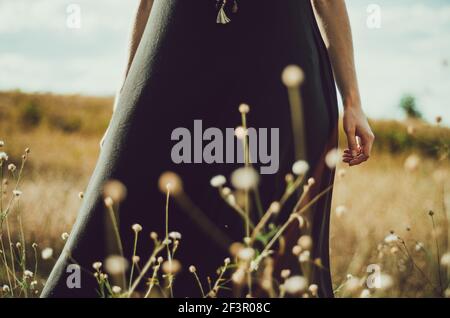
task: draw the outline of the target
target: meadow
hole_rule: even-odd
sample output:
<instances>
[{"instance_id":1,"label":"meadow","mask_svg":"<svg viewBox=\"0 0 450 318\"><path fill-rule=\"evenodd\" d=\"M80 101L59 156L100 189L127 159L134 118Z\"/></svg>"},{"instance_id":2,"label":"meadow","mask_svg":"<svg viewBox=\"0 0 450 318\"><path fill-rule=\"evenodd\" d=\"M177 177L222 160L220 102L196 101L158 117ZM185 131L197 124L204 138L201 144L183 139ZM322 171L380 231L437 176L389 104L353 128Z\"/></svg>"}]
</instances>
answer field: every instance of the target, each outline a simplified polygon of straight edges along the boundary
<instances>
[{"instance_id":1,"label":"meadow","mask_svg":"<svg viewBox=\"0 0 450 318\"><path fill-rule=\"evenodd\" d=\"M334 186L331 230L331 269L337 297L450 297L450 259L450 193L450 164L448 159L450 143L450 129L440 125L438 118L436 123L428 123L418 120L372 120L371 124L377 138L373 155L369 161L360 166L349 168L339 162ZM34 251L40 255L46 249L48 257L40 257L35 275L37 282L28 296L37 296L42 289L42 285L64 244L65 233L69 233L81 203L79 193L83 192L96 161L99 151L99 142L111 117L113 99L109 97L66 96L47 94L26 94L19 91L0 92L0 140L5 143L0 150L8 154L8 162L19 167L25 149L30 148L21 183L20 219L10 218L13 244L20 242L19 221L23 223L23 235L31 255ZM381 271L380 281L384 288L370 289L365 284L374 269ZM0 286L7 284L5 270L0 272ZM345 139L341 128L340 144L345 148ZM8 296L3 289L0 295Z\"/></svg>"}]
</instances>

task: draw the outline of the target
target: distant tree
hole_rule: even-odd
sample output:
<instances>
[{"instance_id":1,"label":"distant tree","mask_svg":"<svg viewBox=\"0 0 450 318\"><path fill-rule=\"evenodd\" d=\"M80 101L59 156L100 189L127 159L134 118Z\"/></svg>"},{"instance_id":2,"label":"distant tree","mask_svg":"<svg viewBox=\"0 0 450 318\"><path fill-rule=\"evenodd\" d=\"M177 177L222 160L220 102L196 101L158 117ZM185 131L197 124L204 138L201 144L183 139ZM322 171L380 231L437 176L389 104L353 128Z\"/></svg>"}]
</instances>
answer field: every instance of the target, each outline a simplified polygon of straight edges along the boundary
<instances>
[{"instance_id":1,"label":"distant tree","mask_svg":"<svg viewBox=\"0 0 450 318\"><path fill-rule=\"evenodd\" d=\"M416 98L412 95L408 94L403 96L400 102L400 107L405 113L408 118L421 119L422 119L422 114L418 109L417 103L416 102Z\"/></svg>"}]
</instances>

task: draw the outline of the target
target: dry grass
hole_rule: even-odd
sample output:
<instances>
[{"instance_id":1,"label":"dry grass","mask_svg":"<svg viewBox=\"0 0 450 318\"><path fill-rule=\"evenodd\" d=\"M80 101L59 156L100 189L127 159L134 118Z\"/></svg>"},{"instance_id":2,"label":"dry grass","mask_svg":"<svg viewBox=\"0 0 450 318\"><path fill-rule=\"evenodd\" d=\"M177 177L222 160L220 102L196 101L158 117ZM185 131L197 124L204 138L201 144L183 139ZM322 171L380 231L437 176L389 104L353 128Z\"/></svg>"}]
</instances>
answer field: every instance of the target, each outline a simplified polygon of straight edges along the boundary
<instances>
[{"instance_id":1,"label":"dry grass","mask_svg":"<svg viewBox=\"0 0 450 318\"><path fill-rule=\"evenodd\" d=\"M368 264L379 264L382 270L393 278L393 286L385 296L396 296L413 297L438 295L423 276L424 273L432 283L437 285L436 238L442 254L447 250L448 229L445 214L450 199L448 194L450 167L448 159L438 160L435 155L408 147L393 154L382 140L370 161L358 167L345 168L345 176L337 178L334 191L332 224L331 229L331 258L333 278L336 287L347 281L347 274L363 279L368 275L366 271ZM1 93L0 98L0 140L7 142L5 150L10 156L10 160L17 163L25 147L31 147L30 162L25 171L25 178L21 189L24 193L21 206L27 242L38 242L41 248L50 246L59 251L62 246L61 233L69 232L80 204L78 193L84 190L98 154L98 143L107 124L112 100L108 98L63 97L47 95L25 95L18 93ZM19 126L25 106L31 99L40 107L41 118L33 129ZM379 246L391 230L407 242L414 262L405 257L400 242L395 246ZM79 117L82 123L74 130L66 131L64 127L52 124L52 117L65 118L69 108L70 116ZM415 171L404 170L404 162L411 152L422 154L423 158ZM392 133L404 135L408 125L392 122L388 124ZM358 296L363 288L359 285L353 288L341 289L339 296ZM448 128L428 128L427 135L434 129L447 146ZM52 261L41 263L43 277L49 271ZM427 213L434 210L437 227L433 233L431 218ZM414 252L415 242L423 242L426 251ZM335 212L337 206L346 206L346 212L339 217ZM448 178L440 181L437 171L445 172ZM386 127L386 122L379 122L380 127ZM423 274L416 269L415 264L423 270Z\"/></svg>"}]
</instances>

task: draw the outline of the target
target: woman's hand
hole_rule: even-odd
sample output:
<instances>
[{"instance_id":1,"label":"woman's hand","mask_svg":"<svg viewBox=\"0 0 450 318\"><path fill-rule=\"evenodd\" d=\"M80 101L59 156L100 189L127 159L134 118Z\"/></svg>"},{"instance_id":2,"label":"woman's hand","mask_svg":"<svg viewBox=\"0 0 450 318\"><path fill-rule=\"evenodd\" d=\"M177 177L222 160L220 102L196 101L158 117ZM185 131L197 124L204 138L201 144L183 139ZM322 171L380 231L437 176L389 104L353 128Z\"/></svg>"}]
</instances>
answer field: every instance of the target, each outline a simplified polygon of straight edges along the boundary
<instances>
[{"instance_id":1,"label":"woman's hand","mask_svg":"<svg viewBox=\"0 0 450 318\"><path fill-rule=\"evenodd\" d=\"M321 32L326 42L336 81L341 94L344 98L344 129L346 133L348 141L348 149L344 150L343 161L352 166L357 165L365 161L369 158L374 140L374 136L361 106L360 97L355 67L351 29L348 15L346 7L345 0L312 0L314 12L321 27Z\"/></svg>"},{"instance_id":2,"label":"woman's hand","mask_svg":"<svg viewBox=\"0 0 450 318\"><path fill-rule=\"evenodd\" d=\"M365 161L367 161L370 156L375 137L372 131L365 115L360 105L358 103L357 106L349 106L344 108L344 119L343 117L344 130L347 136L348 148L344 150L343 161L351 166L358 165Z\"/></svg>"}]
</instances>

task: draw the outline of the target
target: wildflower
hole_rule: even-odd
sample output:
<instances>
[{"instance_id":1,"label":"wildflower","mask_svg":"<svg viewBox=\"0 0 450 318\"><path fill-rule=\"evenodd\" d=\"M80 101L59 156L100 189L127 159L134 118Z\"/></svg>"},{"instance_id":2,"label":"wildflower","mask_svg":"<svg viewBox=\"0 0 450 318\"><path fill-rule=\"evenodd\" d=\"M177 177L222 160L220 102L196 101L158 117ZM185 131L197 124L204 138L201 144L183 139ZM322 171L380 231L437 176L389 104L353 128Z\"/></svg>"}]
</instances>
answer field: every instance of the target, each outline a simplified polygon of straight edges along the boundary
<instances>
[{"instance_id":1,"label":"wildflower","mask_svg":"<svg viewBox=\"0 0 450 318\"><path fill-rule=\"evenodd\" d=\"M382 273L377 277L376 282L376 286L381 289L384 290L388 289L392 287L394 282L393 281L392 277L390 275L383 273Z\"/></svg>"},{"instance_id":2,"label":"wildflower","mask_svg":"<svg viewBox=\"0 0 450 318\"><path fill-rule=\"evenodd\" d=\"M20 244L22 243L18 242L16 244L16 248L19 249L20 249L22 245Z\"/></svg>"},{"instance_id":3,"label":"wildflower","mask_svg":"<svg viewBox=\"0 0 450 318\"><path fill-rule=\"evenodd\" d=\"M420 251L424 249L424 243L420 242L417 242L415 245L415 251L419 252Z\"/></svg>"},{"instance_id":4,"label":"wildflower","mask_svg":"<svg viewBox=\"0 0 450 318\"><path fill-rule=\"evenodd\" d=\"M444 297L446 298L450 298L450 288L447 288L444 292ZM6 284L5 286L7 286Z\"/></svg>"},{"instance_id":5,"label":"wildflower","mask_svg":"<svg viewBox=\"0 0 450 318\"><path fill-rule=\"evenodd\" d=\"M196 271L196 267L192 265L189 267L189 271L192 273L195 273Z\"/></svg>"},{"instance_id":6,"label":"wildflower","mask_svg":"<svg viewBox=\"0 0 450 318\"><path fill-rule=\"evenodd\" d=\"M276 214L280 212L281 208L281 204L279 202L275 201L276 202L272 202L269 208L269 210L271 213L275 213Z\"/></svg>"},{"instance_id":7,"label":"wildflower","mask_svg":"<svg viewBox=\"0 0 450 318\"><path fill-rule=\"evenodd\" d=\"M289 88L294 88L298 87L304 82L305 76L303 71L299 66L295 65L289 65L283 70L282 75L282 83Z\"/></svg>"},{"instance_id":8,"label":"wildflower","mask_svg":"<svg viewBox=\"0 0 450 318\"><path fill-rule=\"evenodd\" d=\"M27 278L32 278L33 276L33 272L32 272L29 270L25 270L24 273L24 277Z\"/></svg>"},{"instance_id":9,"label":"wildflower","mask_svg":"<svg viewBox=\"0 0 450 318\"><path fill-rule=\"evenodd\" d=\"M349 280L353 278L353 275L351 274L347 274L346 277L347 280Z\"/></svg>"},{"instance_id":10,"label":"wildflower","mask_svg":"<svg viewBox=\"0 0 450 318\"><path fill-rule=\"evenodd\" d=\"M289 278L288 278L283 285L286 292L290 294L297 294L301 292L304 292L308 287L308 283L306 278L302 276L293 276Z\"/></svg>"},{"instance_id":11,"label":"wildflower","mask_svg":"<svg viewBox=\"0 0 450 318\"><path fill-rule=\"evenodd\" d=\"M295 256L299 256L302 251L302 249L299 245L295 245L292 250L292 252Z\"/></svg>"},{"instance_id":12,"label":"wildflower","mask_svg":"<svg viewBox=\"0 0 450 318\"><path fill-rule=\"evenodd\" d=\"M234 256L233 257L237 256L240 250L246 247L240 242L235 242L231 244L229 248L230 255Z\"/></svg>"},{"instance_id":13,"label":"wildflower","mask_svg":"<svg viewBox=\"0 0 450 318\"><path fill-rule=\"evenodd\" d=\"M291 173L287 173L289 174L286 174L285 179L286 183L290 184L291 183L294 181L294 177Z\"/></svg>"},{"instance_id":14,"label":"wildflower","mask_svg":"<svg viewBox=\"0 0 450 318\"><path fill-rule=\"evenodd\" d=\"M249 247L245 247L247 248L242 248L238 253L238 255L237 255L239 259L244 261L248 261L252 260L255 254L255 250Z\"/></svg>"},{"instance_id":15,"label":"wildflower","mask_svg":"<svg viewBox=\"0 0 450 318\"><path fill-rule=\"evenodd\" d=\"M163 262L162 269L164 273L169 274L175 275L176 274L180 271L182 267L180 262L178 260L174 259L172 260Z\"/></svg>"},{"instance_id":16,"label":"wildflower","mask_svg":"<svg viewBox=\"0 0 450 318\"><path fill-rule=\"evenodd\" d=\"M314 284L311 284L308 289L313 296L316 297L318 294L318 285Z\"/></svg>"},{"instance_id":17,"label":"wildflower","mask_svg":"<svg viewBox=\"0 0 450 318\"><path fill-rule=\"evenodd\" d=\"M238 285L242 285L244 283L245 279L245 272L244 268L240 267L233 273L231 278L234 283Z\"/></svg>"},{"instance_id":18,"label":"wildflower","mask_svg":"<svg viewBox=\"0 0 450 318\"><path fill-rule=\"evenodd\" d=\"M419 166L421 161L419 156L412 154L414 155L411 155L405 160L404 165L405 170L411 172L416 171Z\"/></svg>"},{"instance_id":19,"label":"wildflower","mask_svg":"<svg viewBox=\"0 0 450 318\"><path fill-rule=\"evenodd\" d=\"M385 237L384 242L388 244L397 242L399 239L399 237L398 236L393 233L395 232L391 232L388 236Z\"/></svg>"},{"instance_id":20,"label":"wildflower","mask_svg":"<svg viewBox=\"0 0 450 318\"><path fill-rule=\"evenodd\" d=\"M210 181L211 186L215 188L219 188L225 185L226 184L226 180L225 176L221 175L216 175L218 176L213 177Z\"/></svg>"},{"instance_id":21,"label":"wildflower","mask_svg":"<svg viewBox=\"0 0 450 318\"><path fill-rule=\"evenodd\" d=\"M105 270L112 275L118 275L122 274L127 270L128 266L128 261L124 258L122 256L114 255L110 255L105 261Z\"/></svg>"},{"instance_id":22,"label":"wildflower","mask_svg":"<svg viewBox=\"0 0 450 318\"><path fill-rule=\"evenodd\" d=\"M7 284L3 285L2 290L5 294L6 293L10 292L10 288L9 285L5 285Z\"/></svg>"},{"instance_id":23,"label":"wildflower","mask_svg":"<svg viewBox=\"0 0 450 318\"><path fill-rule=\"evenodd\" d=\"M292 167L292 172L296 175L305 175L309 169L309 163L303 160L299 160L294 163Z\"/></svg>"},{"instance_id":24,"label":"wildflower","mask_svg":"<svg viewBox=\"0 0 450 318\"><path fill-rule=\"evenodd\" d=\"M38 283L36 280L33 280L30 284L30 289L35 289Z\"/></svg>"},{"instance_id":25,"label":"wildflower","mask_svg":"<svg viewBox=\"0 0 450 318\"><path fill-rule=\"evenodd\" d=\"M301 250L311 250L313 242L312 238L311 237L307 235L304 235L300 237L298 241L298 245L303 249Z\"/></svg>"},{"instance_id":26,"label":"wildflower","mask_svg":"<svg viewBox=\"0 0 450 318\"><path fill-rule=\"evenodd\" d=\"M50 259L53 255L53 249L48 247L48 248L43 249L41 253L41 255L42 259L46 260Z\"/></svg>"},{"instance_id":27,"label":"wildflower","mask_svg":"<svg viewBox=\"0 0 450 318\"><path fill-rule=\"evenodd\" d=\"M441 264L442 266L446 266L446 267L450 266L450 252L448 252L443 255L442 254L441 260Z\"/></svg>"},{"instance_id":28,"label":"wildflower","mask_svg":"<svg viewBox=\"0 0 450 318\"><path fill-rule=\"evenodd\" d=\"M21 196L22 195L22 191L18 190L13 190L13 195L17 198Z\"/></svg>"},{"instance_id":29,"label":"wildflower","mask_svg":"<svg viewBox=\"0 0 450 318\"><path fill-rule=\"evenodd\" d=\"M170 193L175 196L180 195L183 191L183 183L181 179L176 173L168 171L169 172L164 172L159 178L158 184L159 186L159 190L163 193L167 193L168 187L169 184L170 188Z\"/></svg>"},{"instance_id":30,"label":"wildflower","mask_svg":"<svg viewBox=\"0 0 450 318\"><path fill-rule=\"evenodd\" d=\"M135 254L132 258L132 262L135 264L139 263L140 259L140 257L136 255Z\"/></svg>"},{"instance_id":31,"label":"wildflower","mask_svg":"<svg viewBox=\"0 0 450 318\"><path fill-rule=\"evenodd\" d=\"M139 224L134 224L133 226L132 224L132 229L136 234L142 231L142 226Z\"/></svg>"},{"instance_id":32,"label":"wildflower","mask_svg":"<svg viewBox=\"0 0 450 318\"><path fill-rule=\"evenodd\" d=\"M310 259L310 252L311 251L307 250L302 252L301 253L299 257L299 262L302 263L308 262Z\"/></svg>"},{"instance_id":33,"label":"wildflower","mask_svg":"<svg viewBox=\"0 0 450 318\"><path fill-rule=\"evenodd\" d=\"M261 286L264 290L269 291L273 289L273 284L271 280L272 279L264 278L263 278L261 282Z\"/></svg>"},{"instance_id":34,"label":"wildflower","mask_svg":"<svg viewBox=\"0 0 450 318\"><path fill-rule=\"evenodd\" d=\"M221 194L225 197L226 197L232 194L232 190L231 189L227 187L223 187L221 191Z\"/></svg>"},{"instance_id":35,"label":"wildflower","mask_svg":"<svg viewBox=\"0 0 450 318\"><path fill-rule=\"evenodd\" d=\"M369 298L371 297L371 293L369 289L363 289L359 297L362 298Z\"/></svg>"},{"instance_id":36,"label":"wildflower","mask_svg":"<svg viewBox=\"0 0 450 318\"><path fill-rule=\"evenodd\" d=\"M301 229L305 226L305 221L303 217L301 216L296 214L296 215L293 216L298 220L300 230Z\"/></svg>"},{"instance_id":37,"label":"wildflower","mask_svg":"<svg viewBox=\"0 0 450 318\"><path fill-rule=\"evenodd\" d=\"M168 236L170 236L168 237L174 240L181 240L182 236L181 233L173 231L174 232L170 232Z\"/></svg>"},{"instance_id":38,"label":"wildflower","mask_svg":"<svg viewBox=\"0 0 450 318\"><path fill-rule=\"evenodd\" d=\"M117 180L109 180L105 185L103 189L104 197L109 197L115 202L119 203L123 201L126 197L127 193L127 189L123 183Z\"/></svg>"},{"instance_id":39,"label":"wildflower","mask_svg":"<svg viewBox=\"0 0 450 318\"><path fill-rule=\"evenodd\" d=\"M8 170L12 172L14 172L16 170L16 166L15 165L11 163L11 164L8 165Z\"/></svg>"},{"instance_id":40,"label":"wildflower","mask_svg":"<svg viewBox=\"0 0 450 318\"><path fill-rule=\"evenodd\" d=\"M111 289L114 294L120 294L122 290L122 288L118 286L113 286L112 289Z\"/></svg>"},{"instance_id":41,"label":"wildflower","mask_svg":"<svg viewBox=\"0 0 450 318\"><path fill-rule=\"evenodd\" d=\"M8 161L8 157L7 153L3 152L0 152L0 163L5 162L3 161Z\"/></svg>"},{"instance_id":42,"label":"wildflower","mask_svg":"<svg viewBox=\"0 0 450 318\"><path fill-rule=\"evenodd\" d=\"M229 258L225 258L224 263L226 265L230 264L231 263L231 259Z\"/></svg>"},{"instance_id":43,"label":"wildflower","mask_svg":"<svg viewBox=\"0 0 450 318\"><path fill-rule=\"evenodd\" d=\"M84 197L84 193L83 192L79 192L78 195L79 199L83 199Z\"/></svg>"},{"instance_id":44,"label":"wildflower","mask_svg":"<svg viewBox=\"0 0 450 318\"><path fill-rule=\"evenodd\" d=\"M245 104L241 104L239 107L239 111L241 114L245 114L249 113L250 109L249 105Z\"/></svg>"},{"instance_id":45,"label":"wildflower","mask_svg":"<svg viewBox=\"0 0 450 318\"><path fill-rule=\"evenodd\" d=\"M398 247L394 246L390 249L390 252L393 254L397 254L399 251Z\"/></svg>"},{"instance_id":46,"label":"wildflower","mask_svg":"<svg viewBox=\"0 0 450 318\"><path fill-rule=\"evenodd\" d=\"M245 127L240 126L235 129L235 134L236 138L240 140L244 140L248 133L247 129L243 128Z\"/></svg>"},{"instance_id":47,"label":"wildflower","mask_svg":"<svg viewBox=\"0 0 450 318\"><path fill-rule=\"evenodd\" d=\"M114 202L112 198L110 197L106 197L104 200L105 206L109 208L112 208L114 204Z\"/></svg>"},{"instance_id":48,"label":"wildflower","mask_svg":"<svg viewBox=\"0 0 450 318\"><path fill-rule=\"evenodd\" d=\"M38 246L38 244L34 242L33 244L32 242L32 248L37 248Z\"/></svg>"},{"instance_id":49,"label":"wildflower","mask_svg":"<svg viewBox=\"0 0 450 318\"><path fill-rule=\"evenodd\" d=\"M314 185L315 183L315 179L311 177L311 179L310 177L307 181L307 185L310 187Z\"/></svg>"},{"instance_id":50,"label":"wildflower","mask_svg":"<svg viewBox=\"0 0 450 318\"><path fill-rule=\"evenodd\" d=\"M69 235L67 232L65 232L61 234L61 239L65 241L66 240L68 239Z\"/></svg>"},{"instance_id":51,"label":"wildflower","mask_svg":"<svg viewBox=\"0 0 450 318\"><path fill-rule=\"evenodd\" d=\"M315 258L313 262L316 266L321 267L323 267L323 264L321 258Z\"/></svg>"},{"instance_id":52,"label":"wildflower","mask_svg":"<svg viewBox=\"0 0 450 318\"><path fill-rule=\"evenodd\" d=\"M159 264L163 263L164 260L162 256L161 256L157 258L157 261Z\"/></svg>"},{"instance_id":53,"label":"wildflower","mask_svg":"<svg viewBox=\"0 0 450 318\"><path fill-rule=\"evenodd\" d=\"M287 279L291 274L291 271L288 269L283 269L281 272L281 276L283 279Z\"/></svg>"},{"instance_id":54,"label":"wildflower","mask_svg":"<svg viewBox=\"0 0 450 318\"><path fill-rule=\"evenodd\" d=\"M337 217L341 217L343 215L347 212L347 208L343 205L340 205L336 207L335 212Z\"/></svg>"},{"instance_id":55,"label":"wildflower","mask_svg":"<svg viewBox=\"0 0 450 318\"><path fill-rule=\"evenodd\" d=\"M325 158L325 162L327 166L331 169L334 169L337 165L339 162L341 156L339 150L335 148L335 149L330 150L327 154Z\"/></svg>"},{"instance_id":56,"label":"wildflower","mask_svg":"<svg viewBox=\"0 0 450 318\"><path fill-rule=\"evenodd\" d=\"M249 190L255 188L258 184L259 180L259 176L255 169L250 167L243 167L245 168L240 168L236 170L232 173L231 179L231 183L232 183L234 187L240 190Z\"/></svg>"},{"instance_id":57,"label":"wildflower","mask_svg":"<svg viewBox=\"0 0 450 318\"><path fill-rule=\"evenodd\" d=\"M231 194L227 196L226 199L227 203L232 206L235 206L236 204L236 199L234 195L232 194Z\"/></svg>"},{"instance_id":58,"label":"wildflower","mask_svg":"<svg viewBox=\"0 0 450 318\"><path fill-rule=\"evenodd\" d=\"M96 271L99 271L102 266L102 263L100 262L94 262L92 266Z\"/></svg>"},{"instance_id":59,"label":"wildflower","mask_svg":"<svg viewBox=\"0 0 450 318\"><path fill-rule=\"evenodd\" d=\"M352 277L348 279L347 280L345 284L345 289L350 292L354 292L355 291L359 288L361 287L361 285L360 280L356 277Z\"/></svg>"},{"instance_id":60,"label":"wildflower","mask_svg":"<svg viewBox=\"0 0 450 318\"><path fill-rule=\"evenodd\" d=\"M158 234L155 232L151 232L150 234L150 238L153 240L157 240L158 238Z\"/></svg>"}]
</instances>

